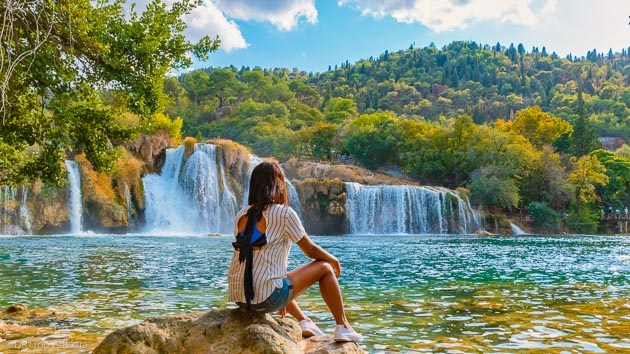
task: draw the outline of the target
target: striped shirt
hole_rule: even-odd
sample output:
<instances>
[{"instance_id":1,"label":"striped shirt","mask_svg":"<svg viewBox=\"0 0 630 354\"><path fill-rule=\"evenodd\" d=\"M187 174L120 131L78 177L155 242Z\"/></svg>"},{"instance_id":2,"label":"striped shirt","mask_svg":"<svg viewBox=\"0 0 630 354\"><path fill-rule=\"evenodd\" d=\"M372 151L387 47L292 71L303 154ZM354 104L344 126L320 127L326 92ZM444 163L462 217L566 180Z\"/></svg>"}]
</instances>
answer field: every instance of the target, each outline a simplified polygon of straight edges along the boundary
<instances>
[{"instance_id":1,"label":"striped shirt","mask_svg":"<svg viewBox=\"0 0 630 354\"><path fill-rule=\"evenodd\" d=\"M253 252L253 275L254 297L251 304L257 304L266 300L276 288L282 288L282 280L286 275L287 262L292 242L298 242L306 233L298 216L292 208L281 204L271 204L264 209L262 214L266 222L266 234L267 244L259 250ZM244 278L245 262L239 262L239 252L235 250L233 255L228 273L229 296L227 301L234 302L246 302L244 287ZM250 206L246 206L238 212L235 218L234 235L238 234L238 220L245 215Z\"/></svg>"}]
</instances>

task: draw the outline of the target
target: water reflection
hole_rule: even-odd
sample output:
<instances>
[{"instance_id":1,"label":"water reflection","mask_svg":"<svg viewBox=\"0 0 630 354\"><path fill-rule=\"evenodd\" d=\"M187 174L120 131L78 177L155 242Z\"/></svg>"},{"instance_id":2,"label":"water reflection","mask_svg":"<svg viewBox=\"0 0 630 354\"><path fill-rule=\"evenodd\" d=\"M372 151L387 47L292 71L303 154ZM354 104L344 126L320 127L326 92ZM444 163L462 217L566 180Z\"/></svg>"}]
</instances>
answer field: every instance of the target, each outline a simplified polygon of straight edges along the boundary
<instances>
[{"instance_id":1,"label":"water reflection","mask_svg":"<svg viewBox=\"0 0 630 354\"><path fill-rule=\"evenodd\" d=\"M556 352L575 350L596 352L630 350L630 250L627 239L619 237L507 237L440 236L344 237L316 237L317 241L340 258L344 269L340 283L343 288L349 317L366 336L365 349L371 352L407 351L506 351L525 350ZM39 324L52 328L52 335L71 336L95 343L112 329L135 323L149 316L225 307L227 269L231 252L230 237L83 236L79 237L0 237L0 307L22 301L32 308L42 307L58 313ZM303 295L301 301L306 311L330 333L334 324L315 288ZM290 268L307 260L295 248L290 259ZM0 342L0 351L11 349Z\"/></svg>"}]
</instances>

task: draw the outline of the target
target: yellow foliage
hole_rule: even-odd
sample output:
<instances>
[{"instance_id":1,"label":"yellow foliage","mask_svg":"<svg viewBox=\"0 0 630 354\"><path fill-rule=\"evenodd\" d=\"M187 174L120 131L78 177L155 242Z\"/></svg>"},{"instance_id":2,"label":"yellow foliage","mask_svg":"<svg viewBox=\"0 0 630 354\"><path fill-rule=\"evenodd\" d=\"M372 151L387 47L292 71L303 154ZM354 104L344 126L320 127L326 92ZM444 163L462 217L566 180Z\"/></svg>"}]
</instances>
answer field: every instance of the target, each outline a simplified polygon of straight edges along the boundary
<instances>
[{"instance_id":1,"label":"yellow foliage","mask_svg":"<svg viewBox=\"0 0 630 354\"><path fill-rule=\"evenodd\" d=\"M105 227L112 227L121 226L120 222L128 224L126 210L118 198L116 193L112 187L112 181L109 175L104 172L96 172L91 164L86 158L84 154L75 155L75 161L78 163L81 176L81 182L83 203L87 206L89 211L92 211Z\"/></svg>"},{"instance_id":2,"label":"yellow foliage","mask_svg":"<svg viewBox=\"0 0 630 354\"><path fill-rule=\"evenodd\" d=\"M540 148L544 145L550 145L557 139L564 134L572 131L572 127L570 123L560 118L553 116L546 112L543 112L539 106L532 106L517 112L512 127L513 131L524 136L536 147Z\"/></svg>"},{"instance_id":3,"label":"yellow foliage","mask_svg":"<svg viewBox=\"0 0 630 354\"><path fill-rule=\"evenodd\" d=\"M112 175L112 183L117 193L119 200L126 201L126 187L137 202L139 207L143 209L144 196L143 185L141 181L143 168L144 166L143 162L136 158L125 150L124 152L115 164L115 169Z\"/></svg>"},{"instance_id":4,"label":"yellow foliage","mask_svg":"<svg viewBox=\"0 0 630 354\"><path fill-rule=\"evenodd\" d=\"M124 113L118 116L116 120L121 125L127 128L132 128L137 127L140 121L140 117L137 115L130 112L124 112Z\"/></svg>"},{"instance_id":5,"label":"yellow foliage","mask_svg":"<svg viewBox=\"0 0 630 354\"><path fill-rule=\"evenodd\" d=\"M595 185L606 186L609 182L609 178L606 174L606 168L598 159L596 155L589 156L584 156L579 159L572 157L571 162L575 163L576 167L568 176L568 182L572 184L575 188L576 196L576 201L585 203L589 203L595 199Z\"/></svg>"},{"instance_id":6,"label":"yellow foliage","mask_svg":"<svg viewBox=\"0 0 630 354\"><path fill-rule=\"evenodd\" d=\"M197 142L196 138L192 137L186 137L183 142L183 143L185 150L184 155L186 159L191 155L194 153L194 149L195 145Z\"/></svg>"}]
</instances>

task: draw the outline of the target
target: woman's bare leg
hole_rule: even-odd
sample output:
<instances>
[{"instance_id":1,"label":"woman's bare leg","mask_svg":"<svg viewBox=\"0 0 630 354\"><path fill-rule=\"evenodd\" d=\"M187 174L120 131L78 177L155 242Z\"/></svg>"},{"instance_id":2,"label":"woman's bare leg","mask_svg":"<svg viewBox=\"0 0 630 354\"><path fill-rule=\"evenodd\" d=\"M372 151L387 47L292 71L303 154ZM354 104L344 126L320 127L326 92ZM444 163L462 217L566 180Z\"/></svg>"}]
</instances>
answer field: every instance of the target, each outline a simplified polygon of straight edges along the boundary
<instances>
[{"instance_id":1,"label":"woman's bare leg","mask_svg":"<svg viewBox=\"0 0 630 354\"><path fill-rule=\"evenodd\" d=\"M352 329L347 320L343 306L343 301L340 288L332 267L328 262L316 260L298 267L287 274L293 285L293 299L300 295L312 285L317 282L319 283L320 291L324 300L338 325L344 325L347 329ZM287 307L287 311L293 315L295 308L289 309L293 306L294 300Z\"/></svg>"},{"instance_id":2,"label":"woman's bare leg","mask_svg":"<svg viewBox=\"0 0 630 354\"><path fill-rule=\"evenodd\" d=\"M286 308L287 312L292 316L299 321L309 319L303 312L295 300L291 300L287 305Z\"/></svg>"}]
</instances>

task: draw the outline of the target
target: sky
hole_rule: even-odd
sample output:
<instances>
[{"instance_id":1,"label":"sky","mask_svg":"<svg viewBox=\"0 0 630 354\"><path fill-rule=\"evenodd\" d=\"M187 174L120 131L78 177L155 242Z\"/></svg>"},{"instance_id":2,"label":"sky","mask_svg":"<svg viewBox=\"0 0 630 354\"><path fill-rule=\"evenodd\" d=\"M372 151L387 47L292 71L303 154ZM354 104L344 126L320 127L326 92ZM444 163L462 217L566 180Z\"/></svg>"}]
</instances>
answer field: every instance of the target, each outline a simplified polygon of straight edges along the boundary
<instances>
[{"instance_id":1,"label":"sky","mask_svg":"<svg viewBox=\"0 0 630 354\"><path fill-rule=\"evenodd\" d=\"M424 47L434 42L439 48L455 40L471 40L479 43L493 45L499 42L503 45L523 43L529 52L533 45L564 56L570 53L579 56L585 56L587 51L594 49L607 53L611 47L615 53L630 46L630 0L204 0L203 4L184 19L188 25L186 35L193 41L204 35L219 36L222 42L219 51L210 54L209 61L194 63L195 68L209 67L242 66L269 68L281 67L296 68L309 72L321 72L347 61L351 63L371 57L377 57L387 49L391 52L409 48L412 44L416 47Z\"/></svg>"}]
</instances>

